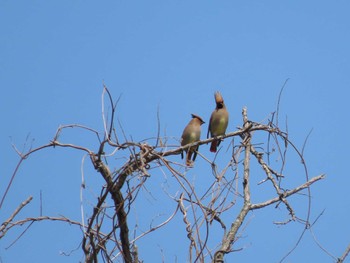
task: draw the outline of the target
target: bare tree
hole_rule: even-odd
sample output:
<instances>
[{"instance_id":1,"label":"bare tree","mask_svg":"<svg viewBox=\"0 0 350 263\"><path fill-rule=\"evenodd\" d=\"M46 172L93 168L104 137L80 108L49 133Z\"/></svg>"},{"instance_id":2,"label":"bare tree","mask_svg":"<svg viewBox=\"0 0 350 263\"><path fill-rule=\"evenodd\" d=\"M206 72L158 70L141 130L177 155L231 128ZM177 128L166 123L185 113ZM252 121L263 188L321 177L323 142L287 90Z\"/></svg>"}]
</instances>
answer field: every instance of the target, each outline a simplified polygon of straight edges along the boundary
<instances>
[{"instance_id":1,"label":"bare tree","mask_svg":"<svg viewBox=\"0 0 350 263\"><path fill-rule=\"evenodd\" d=\"M63 125L58 128L53 138L49 143L23 153L15 148L20 159L1 201L0 208L3 204L7 193L11 188L13 179L22 163L36 152L49 148L67 147L85 153L95 169L103 179L104 184L99 186L100 192L93 207L85 207L84 211L90 210L88 218L80 220L64 217L42 216L15 220L22 208L31 203L31 197L21 203L17 208L0 227L0 238L4 237L12 227L46 220L61 221L81 228L83 233L81 247L85 257L85 262L112 262L121 261L129 263L142 262L142 255L139 255L137 244L138 240L168 224L171 220L177 220L175 215L180 213L188 239L188 258L190 262L224 262L225 255L240 249L235 247L235 243L241 236L243 224L251 211L265 208L269 206L283 207L289 216L282 222L274 222L278 224L287 224L294 221L302 222L305 226L305 231L310 228L310 210L305 218L300 217L289 201L290 197L303 191L308 198L306 202L310 202L311 185L324 178L325 174L309 177L302 152L289 140L287 132L281 130L278 124L278 108L264 124L249 120L246 107L242 111L242 126L216 139L231 140L229 151L230 159L222 169L216 165L216 156L212 162L200 150L197 155L205 160L212 180L212 184L203 191L198 191L195 183L187 178L193 168L188 168L178 157L187 147L209 143L215 138L205 139L193 144L180 147L169 143L168 138L161 137L159 129L156 140L137 142L127 138L121 126L117 128L114 117L119 99L115 102L105 86L102 97L103 132L81 125ZM154 171L159 171L175 180L179 190L178 195L168 197L173 200L173 212L163 222L140 233L134 229L130 230L130 210L139 200L139 191L145 188L145 183L152 178ZM60 142L60 136L68 128L84 130L95 135L99 145L97 151L82 145ZM288 150L296 153L304 168L303 182L292 187L288 177L284 173ZM264 175L257 186L264 185L269 189L270 197L257 203L252 202L252 170L260 167L260 173ZM222 229L221 240L214 239L209 233L214 224ZM104 110L106 97L111 108L109 118ZM338 262L343 262L349 252L348 248ZM274 155L279 161L271 164L270 159ZM125 163L114 165L116 157ZM233 209L238 213L232 218ZM224 217L230 211L231 217Z\"/></svg>"}]
</instances>

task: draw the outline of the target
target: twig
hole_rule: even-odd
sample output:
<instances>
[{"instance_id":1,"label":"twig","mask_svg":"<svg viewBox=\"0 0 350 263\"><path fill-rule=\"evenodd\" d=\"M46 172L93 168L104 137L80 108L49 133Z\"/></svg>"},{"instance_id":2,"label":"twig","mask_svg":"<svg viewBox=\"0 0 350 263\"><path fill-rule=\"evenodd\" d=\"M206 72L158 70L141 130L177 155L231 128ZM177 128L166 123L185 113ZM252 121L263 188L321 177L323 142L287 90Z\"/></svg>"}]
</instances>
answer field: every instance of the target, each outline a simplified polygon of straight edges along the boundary
<instances>
[{"instance_id":1,"label":"twig","mask_svg":"<svg viewBox=\"0 0 350 263\"><path fill-rule=\"evenodd\" d=\"M0 238L1 239L11 227L9 228L7 228L8 224L10 224L10 222L13 226L15 224L11 223L15 217L22 209L25 206L32 201L33 197L31 196L30 196L17 207L17 208L7 220L3 222L0 228L0 233L1 231Z\"/></svg>"},{"instance_id":2,"label":"twig","mask_svg":"<svg viewBox=\"0 0 350 263\"><path fill-rule=\"evenodd\" d=\"M346 259L350 252L350 243L347 248L345 250L342 256L338 259L337 263L343 263L345 259Z\"/></svg>"}]
</instances>

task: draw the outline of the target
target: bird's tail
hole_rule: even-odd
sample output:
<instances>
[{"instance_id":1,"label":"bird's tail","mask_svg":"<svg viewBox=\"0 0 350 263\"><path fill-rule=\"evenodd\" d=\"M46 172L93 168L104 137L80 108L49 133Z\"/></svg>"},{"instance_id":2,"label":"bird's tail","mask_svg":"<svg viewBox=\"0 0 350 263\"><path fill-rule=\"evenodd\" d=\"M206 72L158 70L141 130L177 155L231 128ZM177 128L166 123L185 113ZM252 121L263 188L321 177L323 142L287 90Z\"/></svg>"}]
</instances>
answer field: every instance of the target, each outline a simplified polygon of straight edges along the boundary
<instances>
[{"instance_id":1,"label":"bird's tail","mask_svg":"<svg viewBox=\"0 0 350 263\"><path fill-rule=\"evenodd\" d=\"M210 147L210 151L215 153L217 151L218 141L219 140L213 140Z\"/></svg>"},{"instance_id":2,"label":"bird's tail","mask_svg":"<svg viewBox=\"0 0 350 263\"><path fill-rule=\"evenodd\" d=\"M187 153L186 160L186 165L188 166L192 166L192 159L191 161L192 152L190 149Z\"/></svg>"}]
</instances>

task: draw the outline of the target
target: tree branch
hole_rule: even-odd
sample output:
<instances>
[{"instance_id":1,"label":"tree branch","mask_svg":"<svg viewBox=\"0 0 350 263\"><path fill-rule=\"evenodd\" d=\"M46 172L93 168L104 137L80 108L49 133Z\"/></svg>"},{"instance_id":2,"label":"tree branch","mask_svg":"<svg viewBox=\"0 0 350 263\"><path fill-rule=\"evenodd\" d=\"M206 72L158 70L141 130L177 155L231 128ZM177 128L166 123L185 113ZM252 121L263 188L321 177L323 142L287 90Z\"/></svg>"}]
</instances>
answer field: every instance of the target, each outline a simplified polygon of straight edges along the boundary
<instances>
[{"instance_id":1,"label":"tree branch","mask_svg":"<svg viewBox=\"0 0 350 263\"><path fill-rule=\"evenodd\" d=\"M13 220L16 215L21 211L23 207L27 205L33 198L34 197L30 196L18 206L18 207L6 221L2 223L1 227L0 228L1 236L0 234L0 239L2 238L11 227L7 228L8 224L10 224Z\"/></svg>"},{"instance_id":2,"label":"tree branch","mask_svg":"<svg viewBox=\"0 0 350 263\"><path fill-rule=\"evenodd\" d=\"M264 202L256 204L252 204L250 208L252 210L259 209L268 206L277 202L281 201L281 198L286 198L304 189L308 188L311 184L315 183L315 182L325 178L325 174L324 174L314 177L307 182L291 190L285 192L280 196L276 197Z\"/></svg>"}]
</instances>

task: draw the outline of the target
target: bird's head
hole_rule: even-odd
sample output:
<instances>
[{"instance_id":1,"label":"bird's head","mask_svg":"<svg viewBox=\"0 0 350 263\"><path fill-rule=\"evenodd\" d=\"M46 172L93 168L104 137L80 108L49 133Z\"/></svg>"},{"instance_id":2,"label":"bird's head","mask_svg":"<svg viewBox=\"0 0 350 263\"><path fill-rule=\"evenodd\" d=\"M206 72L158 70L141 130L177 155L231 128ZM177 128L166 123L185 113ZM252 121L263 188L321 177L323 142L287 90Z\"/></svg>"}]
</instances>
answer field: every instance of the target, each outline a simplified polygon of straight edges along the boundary
<instances>
[{"instance_id":1,"label":"bird's head","mask_svg":"<svg viewBox=\"0 0 350 263\"><path fill-rule=\"evenodd\" d=\"M191 114L192 118L197 119L199 120L201 125L205 123L202 118L195 114Z\"/></svg>"},{"instance_id":2,"label":"bird's head","mask_svg":"<svg viewBox=\"0 0 350 263\"><path fill-rule=\"evenodd\" d=\"M220 92L218 91L214 93L215 101L218 109L219 108L223 108L224 106L224 101L222 96Z\"/></svg>"}]
</instances>

